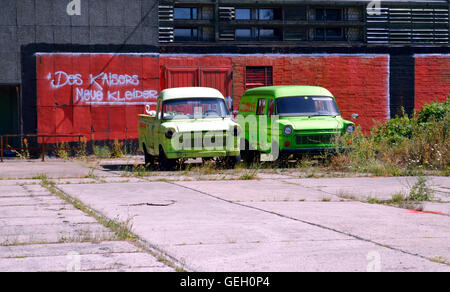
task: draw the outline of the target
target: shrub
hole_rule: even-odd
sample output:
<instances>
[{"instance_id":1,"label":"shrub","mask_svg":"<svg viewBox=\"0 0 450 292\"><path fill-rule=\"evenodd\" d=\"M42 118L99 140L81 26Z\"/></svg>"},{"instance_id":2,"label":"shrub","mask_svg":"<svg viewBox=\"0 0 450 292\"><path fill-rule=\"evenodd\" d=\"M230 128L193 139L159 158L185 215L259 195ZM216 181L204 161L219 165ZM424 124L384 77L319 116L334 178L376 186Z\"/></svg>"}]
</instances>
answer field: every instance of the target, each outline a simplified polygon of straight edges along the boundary
<instances>
[{"instance_id":1,"label":"shrub","mask_svg":"<svg viewBox=\"0 0 450 292\"><path fill-rule=\"evenodd\" d=\"M339 139L339 146L346 146L347 139L352 139L353 151L346 152L332 158L330 165L332 169L371 173L375 175L422 175L424 170L435 170L448 171L450 163L450 139L448 139L448 127L450 120L449 99L444 102L427 104L423 110L411 117L405 115L388 120L386 123L378 125L371 129L370 134L365 135L358 126L352 137L345 135Z\"/></svg>"},{"instance_id":2,"label":"shrub","mask_svg":"<svg viewBox=\"0 0 450 292\"><path fill-rule=\"evenodd\" d=\"M422 110L418 113L418 117L417 119L419 123L426 123L434 120L435 121L441 121L445 120L446 116L450 115L450 94L443 103L433 102L429 104L425 104L425 105Z\"/></svg>"},{"instance_id":3,"label":"shrub","mask_svg":"<svg viewBox=\"0 0 450 292\"><path fill-rule=\"evenodd\" d=\"M110 158L122 158L124 155L123 150L122 152L123 143L121 143L116 140L115 140L112 146L112 152L110 156L112 157Z\"/></svg>"}]
</instances>

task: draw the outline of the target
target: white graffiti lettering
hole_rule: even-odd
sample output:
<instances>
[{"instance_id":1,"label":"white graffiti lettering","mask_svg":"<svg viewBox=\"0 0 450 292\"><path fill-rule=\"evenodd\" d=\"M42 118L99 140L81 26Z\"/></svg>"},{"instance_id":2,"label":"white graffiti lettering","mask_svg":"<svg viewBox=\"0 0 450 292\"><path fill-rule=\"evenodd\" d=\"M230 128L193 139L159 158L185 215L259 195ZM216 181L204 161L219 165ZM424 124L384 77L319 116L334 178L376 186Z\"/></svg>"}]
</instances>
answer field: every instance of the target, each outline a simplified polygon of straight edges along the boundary
<instances>
[{"instance_id":1,"label":"white graffiti lettering","mask_svg":"<svg viewBox=\"0 0 450 292\"><path fill-rule=\"evenodd\" d=\"M74 91L74 98L73 102L76 104L94 104L98 105L103 104L107 105L132 104L155 104L158 95L158 91L149 89L139 90L141 89L131 88L140 85L140 79L138 75L134 75L110 73L103 72L97 75L89 74L89 78L84 79L82 74L69 74L63 71L59 71L53 74L48 73L47 78L50 82L51 89L57 90L66 86L71 86ZM85 79L87 84L84 87L83 85ZM119 88L124 87L123 90Z\"/></svg>"},{"instance_id":2,"label":"white graffiti lettering","mask_svg":"<svg viewBox=\"0 0 450 292\"><path fill-rule=\"evenodd\" d=\"M51 82L51 86L56 89L59 88L63 87L67 85L71 86L75 85L79 86L83 85L82 75L80 74L76 74L70 75L62 71L59 71L54 74L55 75L52 81Z\"/></svg>"},{"instance_id":3,"label":"white graffiti lettering","mask_svg":"<svg viewBox=\"0 0 450 292\"><path fill-rule=\"evenodd\" d=\"M122 75L110 73L100 73L100 74L94 77L91 73L90 77L91 83L92 84L96 83L97 85L106 86L104 85L111 86L128 86L130 85L135 86L139 85L139 77L136 75L131 76L126 74ZM100 81L100 84L96 81Z\"/></svg>"},{"instance_id":4,"label":"white graffiti lettering","mask_svg":"<svg viewBox=\"0 0 450 292\"><path fill-rule=\"evenodd\" d=\"M76 92L75 101L76 103L81 102L88 102L92 101L97 102L102 101L104 97L103 92L99 90L92 90L80 88L76 88Z\"/></svg>"}]
</instances>

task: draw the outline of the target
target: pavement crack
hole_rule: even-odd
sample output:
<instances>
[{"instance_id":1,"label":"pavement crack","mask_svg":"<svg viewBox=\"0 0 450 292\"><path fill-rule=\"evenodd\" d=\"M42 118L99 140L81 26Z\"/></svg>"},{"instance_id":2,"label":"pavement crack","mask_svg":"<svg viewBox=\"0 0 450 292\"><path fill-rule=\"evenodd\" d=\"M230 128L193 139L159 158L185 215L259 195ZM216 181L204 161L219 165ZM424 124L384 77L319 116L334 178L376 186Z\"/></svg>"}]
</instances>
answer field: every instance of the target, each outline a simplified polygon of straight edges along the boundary
<instances>
[{"instance_id":1,"label":"pavement crack","mask_svg":"<svg viewBox=\"0 0 450 292\"><path fill-rule=\"evenodd\" d=\"M190 190L210 197L215 199L235 205L255 210L269 214L278 216L282 218L299 222L322 229L331 231L343 235L351 237L358 240L374 244L381 247L390 249L391 250L423 259L434 262L432 259L422 255L397 248L381 243L350 233L346 232L330 227L320 224L296 218L260 208L244 204L231 201L208 193L203 191L197 190L196 189L179 184L177 182L167 181L167 183ZM439 264L450 266L450 263L443 262L439 262Z\"/></svg>"},{"instance_id":2,"label":"pavement crack","mask_svg":"<svg viewBox=\"0 0 450 292\"><path fill-rule=\"evenodd\" d=\"M172 205L176 203L176 201L175 200L171 200L170 203L163 204L149 203L140 203L136 204L122 205L118 205L123 207L134 206L152 206L163 207Z\"/></svg>"}]
</instances>

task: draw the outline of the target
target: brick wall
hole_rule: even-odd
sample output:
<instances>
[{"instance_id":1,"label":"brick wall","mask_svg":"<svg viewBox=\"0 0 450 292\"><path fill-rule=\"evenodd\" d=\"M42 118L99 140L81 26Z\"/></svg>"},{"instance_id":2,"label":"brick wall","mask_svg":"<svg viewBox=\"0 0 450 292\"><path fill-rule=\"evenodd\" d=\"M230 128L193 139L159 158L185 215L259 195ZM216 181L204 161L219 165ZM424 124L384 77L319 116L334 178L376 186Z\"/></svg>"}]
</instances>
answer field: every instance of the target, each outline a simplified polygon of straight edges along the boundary
<instances>
[{"instance_id":1,"label":"brick wall","mask_svg":"<svg viewBox=\"0 0 450 292\"><path fill-rule=\"evenodd\" d=\"M425 103L429 103L436 100L440 102L444 101L450 94L450 55L415 55L415 109L420 111Z\"/></svg>"},{"instance_id":2,"label":"brick wall","mask_svg":"<svg viewBox=\"0 0 450 292\"><path fill-rule=\"evenodd\" d=\"M331 91L335 97L342 115L346 119L350 119L352 113L358 113L360 117L357 122L364 130L368 130L373 124L373 120L380 121L385 121L389 115L389 57L384 55L367 55L349 56L345 55L305 56L241 56L233 59L234 86L235 108L239 105L239 97L243 95L244 89L244 74L246 66L273 66L273 85L311 85L324 87Z\"/></svg>"},{"instance_id":3,"label":"brick wall","mask_svg":"<svg viewBox=\"0 0 450 292\"><path fill-rule=\"evenodd\" d=\"M358 113L360 117L357 122L366 131L373 125L373 121L385 121L389 114L389 57L385 55L287 55L187 55L183 56L169 55L102 54L37 54L36 60L37 92L37 121L39 134L83 134L90 140L136 139L138 114L143 113L145 104L155 106L155 97L159 91L168 87L195 86L206 86L218 88L224 95L233 97L234 109L238 109L240 98L244 92L244 81L246 66L273 66L273 85L316 85L329 89L335 96L342 115L345 119L350 119L352 113ZM147 99L141 95L147 91L153 92L153 96ZM114 84L114 76L122 80L121 84ZM141 96L132 96L137 91Z\"/></svg>"},{"instance_id":4,"label":"brick wall","mask_svg":"<svg viewBox=\"0 0 450 292\"><path fill-rule=\"evenodd\" d=\"M82 134L89 140L108 140L137 139L138 114L143 114L145 105L151 105L155 107L157 96L159 92L159 59L155 56L128 54L59 54L37 54L37 122L39 134L61 135L76 134Z\"/></svg>"}]
</instances>

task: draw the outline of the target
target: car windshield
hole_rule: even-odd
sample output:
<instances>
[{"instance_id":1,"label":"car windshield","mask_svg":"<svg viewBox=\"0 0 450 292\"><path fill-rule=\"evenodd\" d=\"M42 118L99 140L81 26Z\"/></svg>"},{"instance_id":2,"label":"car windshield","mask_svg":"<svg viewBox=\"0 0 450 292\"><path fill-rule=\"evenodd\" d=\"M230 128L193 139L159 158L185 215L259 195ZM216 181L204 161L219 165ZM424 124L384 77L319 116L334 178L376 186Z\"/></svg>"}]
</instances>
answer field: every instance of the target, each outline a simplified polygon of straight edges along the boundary
<instances>
[{"instance_id":1,"label":"car windshield","mask_svg":"<svg viewBox=\"0 0 450 292\"><path fill-rule=\"evenodd\" d=\"M339 112L335 100L331 97L310 97L302 96L300 97L286 97L280 98L276 100L276 104L277 114L282 117L295 116L338 116Z\"/></svg>"},{"instance_id":2,"label":"car windshield","mask_svg":"<svg viewBox=\"0 0 450 292\"><path fill-rule=\"evenodd\" d=\"M218 118L227 117L229 113L224 100L217 98L187 98L183 99L177 99L164 101L162 111L163 115L163 119L171 120L176 119L187 119Z\"/></svg>"}]
</instances>

